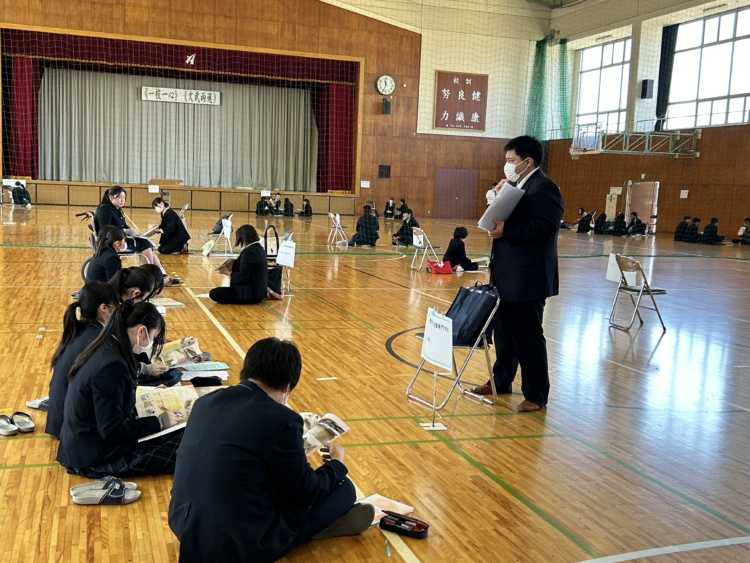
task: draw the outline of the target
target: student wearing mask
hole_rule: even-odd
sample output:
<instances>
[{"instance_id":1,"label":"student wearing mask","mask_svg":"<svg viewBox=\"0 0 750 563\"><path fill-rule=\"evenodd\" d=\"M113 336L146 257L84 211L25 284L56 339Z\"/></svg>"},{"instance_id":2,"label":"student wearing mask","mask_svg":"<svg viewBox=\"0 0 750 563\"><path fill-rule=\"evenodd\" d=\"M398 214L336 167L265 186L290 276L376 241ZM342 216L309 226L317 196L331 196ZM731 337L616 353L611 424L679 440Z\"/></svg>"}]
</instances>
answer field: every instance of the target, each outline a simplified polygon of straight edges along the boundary
<instances>
[{"instance_id":1,"label":"student wearing mask","mask_svg":"<svg viewBox=\"0 0 750 563\"><path fill-rule=\"evenodd\" d=\"M395 202L392 196L391 196L385 206L384 213L384 217L387 219L393 219L395 211Z\"/></svg>"},{"instance_id":2,"label":"student wearing mask","mask_svg":"<svg viewBox=\"0 0 750 563\"><path fill-rule=\"evenodd\" d=\"M188 242L191 238L184 224L176 212L168 206L170 205L159 196L152 201L152 206L162 219L156 232L161 234L158 248L158 252L162 254L179 254L188 252Z\"/></svg>"},{"instance_id":3,"label":"student wearing mask","mask_svg":"<svg viewBox=\"0 0 750 563\"><path fill-rule=\"evenodd\" d=\"M128 267L120 270L109 282L117 291L123 302L127 301L140 302L144 301L154 292L155 284L153 277L149 272L138 267Z\"/></svg>"},{"instance_id":4,"label":"student wearing mask","mask_svg":"<svg viewBox=\"0 0 750 563\"><path fill-rule=\"evenodd\" d=\"M120 303L119 296L113 286L101 281L88 282L80 291L78 300L70 304L64 313L62 337L50 362L53 372L49 387L48 413L45 431L50 435L59 439L63 418L64 403L68 388L68 374L73 363L83 350L98 336L114 310Z\"/></svg>"},{"instance_id":5,"label":"student wearing mask","mask_svg":"<svg viewBox=\"0 0 750 563\"><path fill-rule=\"evenodd\" d=\"M225 304L256 304L266 299L268 292L268 260L264 249L260 242L258 234L254 227L250 225L243 225L236 232L236 244L242 250L239 256L231 262L231 266L224 265L218 272L231 278L229 287L220 287L210 290L209 295L214 302Z\"/></svg>"},{"instance_id":6,"label":"student wearing mask","mask_svg":"<svg viewBox=\"0 0 750 563\"><path fill-rule=\"evenodd\" d=\"M64 414L57 459L71 473L94 479L110 475L121 477L174 472L176 450L182 437L182 431L178 430L148 441L138 443L138 439L171 427L179 422L179 413L167 410L160 415L137 418L135 408L135 390L137 382L137 362L134 354L147 353L155 357L161 350L165 329L163 318L151 303L126 303L116 309L100 334L81 354L72 365L69 375L69 387L64 407Z\"/></svg>"},{"instance_id":7,"label":"student wearing mask","mask_svg":"<svg viewBox=\"0 0 750 563\"><path fill-rule=\"evenodd\" d=\"M92 259L89 263L86 273L85 279L86 283L95 281L108 282L122 267L121 260L118 253L127 250L126 237L124 231L116 227L110 225L103 228L100 232L97 242L96 250Z\"/></svg>"}]
</instances>

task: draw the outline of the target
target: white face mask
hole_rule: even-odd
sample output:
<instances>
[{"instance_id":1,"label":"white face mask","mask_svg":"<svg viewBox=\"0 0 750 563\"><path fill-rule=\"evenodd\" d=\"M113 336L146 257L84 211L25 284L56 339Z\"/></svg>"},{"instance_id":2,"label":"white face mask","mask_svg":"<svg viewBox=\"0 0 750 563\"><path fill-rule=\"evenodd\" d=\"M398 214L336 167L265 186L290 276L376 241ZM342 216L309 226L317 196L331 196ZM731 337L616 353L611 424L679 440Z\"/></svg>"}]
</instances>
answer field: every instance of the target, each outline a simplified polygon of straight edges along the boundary
<instances>
[{"instance_id":1,"label":"white face mask","mask_svg":"<svg viewBox=\"0 0 750 563\"><path fill-rule=\"evenodd\" d=\"M161 206L158 206L154 207L154 209L157 214L162 214L164 210L165 209Z\"/></svg>"},{"instance_id":2,"label":"white face mask","mask_svg":"<svg viewBox=\"0 0 750 563\"><path fill-rule=\"evenodd\" d=\"M518 164L510 163L506 163L504 167L504 173L507 179L511 182L515 182L519 179L521 174L527 169L525 168L519 173L516 172L516 167L517 169Z\"/></svg>"},{"instance_id":3,"label":"white face mask","mask_svg":"<svg viewBox=\"0 0 750 563\"><path fill-rule=\"evenodd\" d=\"M150 354L151 350L153 346L153 341L148 340L148 332L146 332L147 342L147 346L140 346L140 335L137 335L137 342L132 348L133 354L142 354L140 353Z\"/></svg>"}]
</instances>

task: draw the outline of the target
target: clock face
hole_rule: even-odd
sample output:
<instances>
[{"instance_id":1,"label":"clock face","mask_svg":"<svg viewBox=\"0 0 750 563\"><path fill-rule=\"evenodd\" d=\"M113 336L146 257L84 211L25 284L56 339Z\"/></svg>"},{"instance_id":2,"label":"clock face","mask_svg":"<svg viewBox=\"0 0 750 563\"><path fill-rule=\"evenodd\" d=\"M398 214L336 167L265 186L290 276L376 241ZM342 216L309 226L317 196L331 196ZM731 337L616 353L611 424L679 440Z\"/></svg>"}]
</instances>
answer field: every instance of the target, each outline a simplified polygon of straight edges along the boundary
<instances>
[{"instance_id":1,"label":"clock face","mask_svg":"<svg viewBox=\"0 0 750 563\"><path fill-rule=\"evenodd\" d=\"M377 81L377 88L381 95L389 95L393 93L395 89L395 82L393 78L387 75L382 75Z\"/></svg>"}]
</instances>

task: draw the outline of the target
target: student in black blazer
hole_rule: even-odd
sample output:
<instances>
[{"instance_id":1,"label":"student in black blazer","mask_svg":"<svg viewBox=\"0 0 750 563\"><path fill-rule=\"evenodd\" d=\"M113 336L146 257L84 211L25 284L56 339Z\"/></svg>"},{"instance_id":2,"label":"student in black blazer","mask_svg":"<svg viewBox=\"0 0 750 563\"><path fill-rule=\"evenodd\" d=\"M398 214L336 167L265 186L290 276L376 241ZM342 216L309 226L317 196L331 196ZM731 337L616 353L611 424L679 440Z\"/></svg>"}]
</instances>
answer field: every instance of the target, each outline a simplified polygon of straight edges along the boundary
<instances>
[{"instance_id":1,"label":"student in black blazer","mask_svg":"<svg viewBox=\"0 0 750 563\"><path fill-rule=\"evenodd\" d=\"M83 350L94 341L114 310L120 304L119 296L113 286L101 281L89 282L80 290L78 300L67 307L63 320L63 331L61 339L50 363L53 372L49 387L48 411L45 432L50 435L59 439L63 418L64 404L68 389L68 374L73 363ZM75 316L80 310L80 320Z\"/></svg>"},{"instance_id":2,"label":"student in black blazer","mask_svg":"<svg viewBox=\"0 0 750 563\"><path fill-rule=\"evenodd\" d=\"M170 527L180 541L179 561L268 562L278 560L306 539L358 534L367 529L373 520L374 510L370 505L354 505L356 497L353 483L347 477L343 447L331 443L323 455L325 463L315 470L308 464L303 441L303 419L285 404L299 380L302 364L299 352L293 342L267 338L254 343L247 353L238 385L205 396L195 404L178 451L168 519Z\"/></svg>"},{"instance_id":3,"label":"student in black blazer","mask_svg":"<svg viewBox=\"0 0 750 563\"><path fill-rule=\"evenodd\" d=\"M183 222L175 211L168 206L170 205L159 196L152 201L152 206L157 213L161 216L161 221L157 231L161 236L159 241L158 252L162 254L179 254L188 251L188 242L191 238Z\"/></svg>"},{"instance_id":4,"label":"student in black blazer","mask_svg":"<svg viewBox=\"0 0 750 563\"><path fill-rule=\"evenodd\" d=\"M138 302L145 301L154 294L156 287L156 283L153 276L148 270L144 270L139 267L122 268L109 282L116 290L120 296L122 302L129 301Z\"/></svg>"},{"instance_id":5,"label":"student in black blazer","mask_svg":"<svg viewBox=\"0 0 750 563\"><path fill-rule=\"evenodd\" d=\"M138 439L175 425L179 420L179 413L167 410L160 415L137 418L135 408L135 393L137 370L135 354L145 352L155 356L161 351L165 329L163 318L152 304L127 302L116 309L100 334L80 355L72 365L69 375L69 386L64 406L64 414L57 459L71 473L94 479L109 475L127 476L173 472L177 447L183 432L178 430L158 438L139 443Z\"/></svg>"},{"instance_id":6,"label":"student in black blazer","mask_svg":"<svg viewBox=\"0 0 750 563\"><path fill-rule=\"evenodd\" d=\"M465 249L465 240L468 236L468 231L466 227L460 226L455 229L454 234L443 257L443 262L449 262L454 271L477 271L479 267L479 263L471 261L467 256Z\"/></svg>"},{"instance_id":7,"label":"student in black blazer","mask_svg":"<svg viewBox=\"0 0 750 563\"><path fill-rule=\"evenodd\" d=\"M564 209L559 187L538 168L543 158L543 147L537 139L526 135L512 140L504 147L506 160L505 173L510 183L523 189L525 193L505 223L494 218L496 228L488 234L493 238L491 264L492 283L498 288L501 301L494 323L497 358L493 371L498 393L510 393L519 362L522 368L524 401L518 405L517 410L527 412L538 411L546 406L549 393L549 383L546 341L543 334L543 313L547 297L558 295L559 283L557 256L557 237ZM489 384L474 388L474 392L491 394Z\"/></svg>"},{"instance_id":8,"label":"student in black blazer","mask_svg":"<svg viewBox=\"0 0 750 563\"><path fill-rule=\"evenodd\" d=\"M259 235L252 225L243 225L236 232L236 245L242 248L242 252L233 262L230 269L225 266L218 271L222 274L230 276L230 287L220 287L210 290L209 295L214 302L225 304L257 304L266 298L268 293L268 262L265 251L260 242Z\"/></svg>"},{"instance_id":9,"label":"student in black blazer","mask_svg":"<svg viewBox=\"0 0 750 563\"><path fill-rule=\"evenodd\" d=\"M303 209L299 212L299 216L312 216L313 212L309 199L305 198L303 200Z\"/></svg>"},{"instance_id":10,"label":"student in black blazer","mask_svg":"<svg viewBox=\"0 0 750 563\"><path fill-rule=\"evenodd\" d=\"M364 205L362 214L357 221L356 229L356 233L348 243L349 246L359 246L364 245L375 246L379 236L379 219L372 214L372 207L369 205Z\"/></svg>"},{"instance_id":11,"label":"student in black blazer","mask_svg":"<svg viewBox=\"0 0 750 563\"><path fill-rule=\"evenodd\" d=\"M395 203L393 197L390 197L388 201L385 206L384 213L384 217L387 219L393 219L395 212Z\"/></svg>"},{"instance_id":12,"label":"student in black blazer","mask_svg":"<svg viewBox=\"0 0 750 563\"><path fill-rule=\"evenodd\" d=\"M421 227L414 217L411 209L407 209L402 213L403 221L401 228L392 236L392 245L410 246L413 242L413 229Z\"/></svg>"},{"instance_id":13,"label":"student in black blazer","mask_svg":"<svg viewBox=\"0 0 750 563\"><path fill-rule=\"evenodd\" d=\"M286 216L291 216L293 217L295 215L294 210L294 206L291 202L287 196L285 199L284 197L283 210L283 215Z\"/></svg>"},{"instance_id":14,"label":"student in black blazer","mask_svg":"<svg viewBox=\"0 0 750 563\"><path fill-rule=\"evenodd\" d=\"M87 269L85 279L86 283L97 281L108 282L122 268L121 259L117 252L124 252L127 248L126 237L124 231L116 227L110 225L104 227L100 232L95 253Z\"/></svg>"}]
</instances>

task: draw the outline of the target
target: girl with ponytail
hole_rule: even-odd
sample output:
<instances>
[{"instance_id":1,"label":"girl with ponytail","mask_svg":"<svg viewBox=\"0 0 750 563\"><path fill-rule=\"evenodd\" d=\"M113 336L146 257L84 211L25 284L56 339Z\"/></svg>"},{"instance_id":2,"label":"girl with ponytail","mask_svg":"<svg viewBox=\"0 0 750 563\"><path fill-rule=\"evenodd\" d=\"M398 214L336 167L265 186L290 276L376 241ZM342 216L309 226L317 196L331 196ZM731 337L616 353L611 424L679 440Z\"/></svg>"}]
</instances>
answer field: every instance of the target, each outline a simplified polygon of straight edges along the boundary
<instances>
[{"instance_id":1,"label":"girl with ponytail","mask_svg":"<svg viewBox=\"0 0 750 563\"><path fill-rule=\"evenodd\" d=\"M137 418L135 407L135 389L137 381L138 365L134 354L147 353L153 358L161 352L165 329L163 318L152 304L145 302L127 302L116 309L100 334L77 358L70 369L68 396L64 406L64 414L57 459L69 472L91 478L100 478L107 475L126 476L174 472L176 450L182 437L182 430L175 431L158 438L139 443L138 439L173 426L179 421L179 412L165 411L161 415Z\"/></svg>"},{"instance_id":2,"label":"girl with ponytail","mask_svg":"<svg viewBox=\"0 0 750 563\"><path fill-rule=\"evenodd\" d=\"M53 373L49 388L49 407L45 432L56 438L59 438L63 417L63 408L68 389L68 373L73 363L78 356L98 335L119 303L119 296L113 287L106 283L97 281L86 284L79 293L78 301L70 304L66 309L63 320L63 332L61 340L50 362Z\"/></svg>"},{"instance_id":3,"label":"girl with ponytail","mask_svg":"<svg viewBox=\"0 0 750 563\"><path fill-rule=\"evenodd\" d=\"M140 268L134 267L122 268L109 282L116 290L120 296L123 302L128 301L138 302L146 300L154 290L155 285L153 277L150 273Z\"/></svg>"},{"instance_id":4,"label":"girl with ponytail","mask_svg":"<svg viewBox=\"0 0 750 563\"><path fill-rule=\"evenodd\" d=\"M86 272L86 282L98 281L107 282L123 267L118 253L127 250L126 236L123 230L113 226L106 226L100 231L95 252Z\"/></svg>"}]
</instances>

